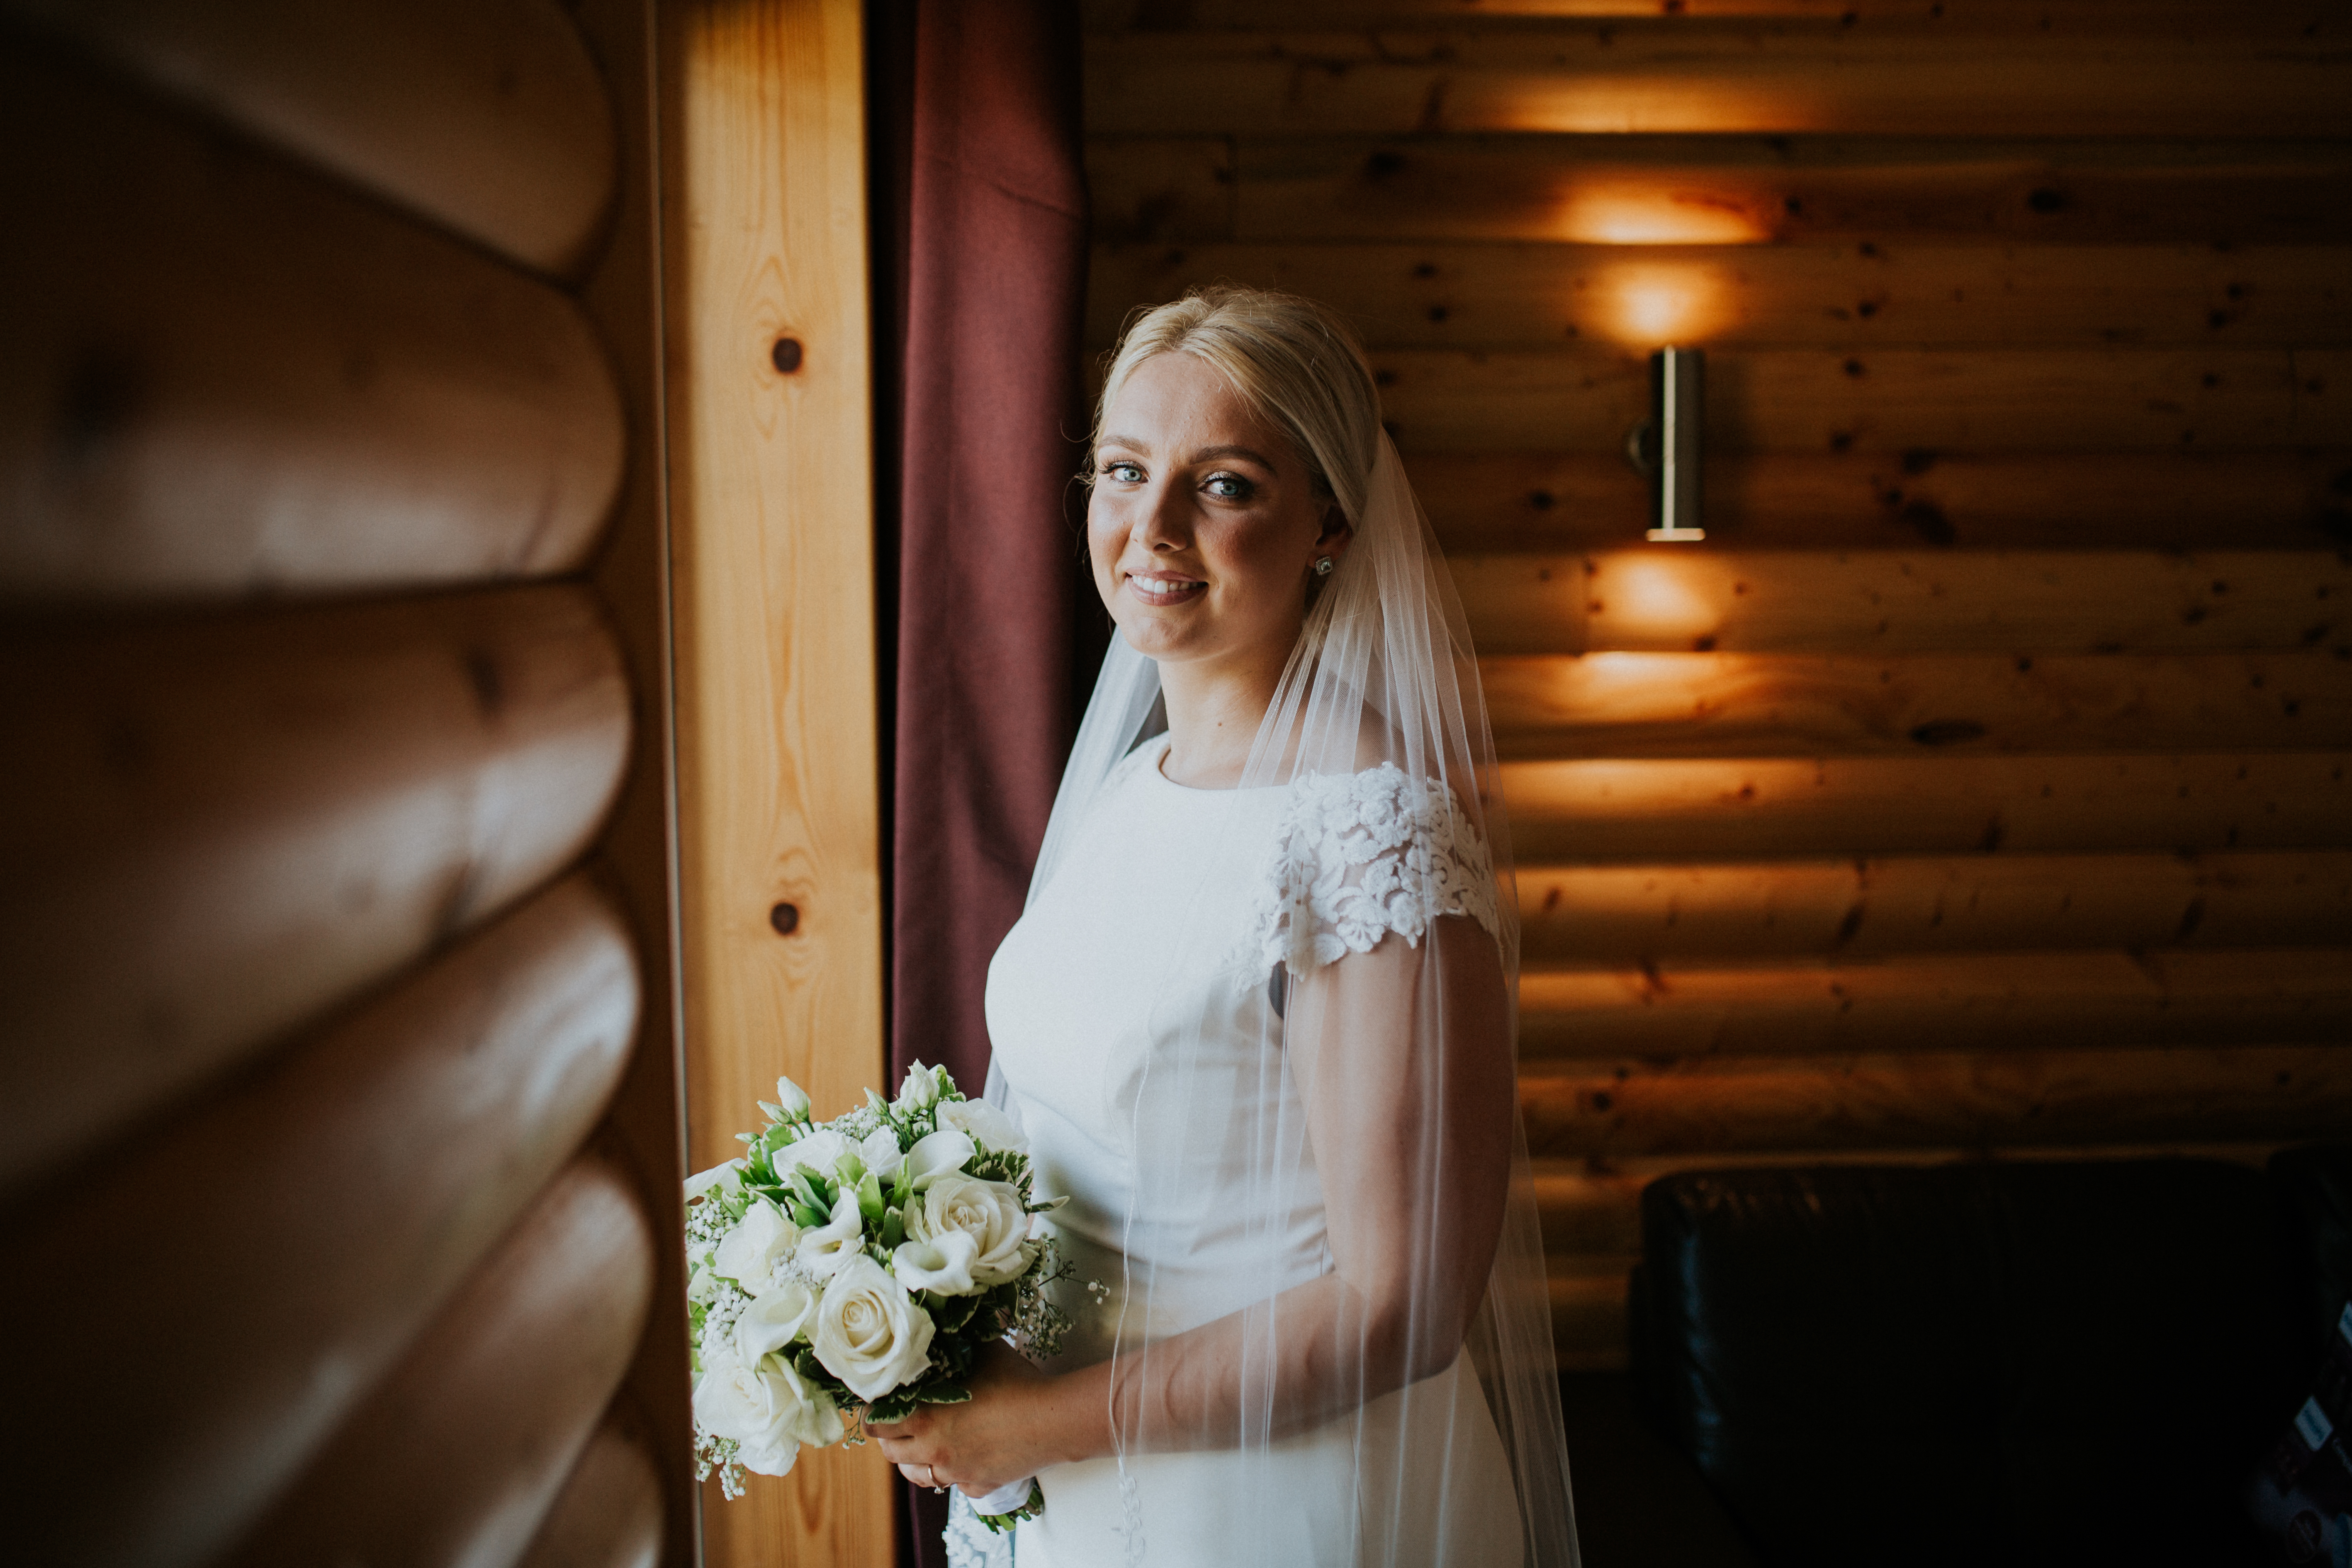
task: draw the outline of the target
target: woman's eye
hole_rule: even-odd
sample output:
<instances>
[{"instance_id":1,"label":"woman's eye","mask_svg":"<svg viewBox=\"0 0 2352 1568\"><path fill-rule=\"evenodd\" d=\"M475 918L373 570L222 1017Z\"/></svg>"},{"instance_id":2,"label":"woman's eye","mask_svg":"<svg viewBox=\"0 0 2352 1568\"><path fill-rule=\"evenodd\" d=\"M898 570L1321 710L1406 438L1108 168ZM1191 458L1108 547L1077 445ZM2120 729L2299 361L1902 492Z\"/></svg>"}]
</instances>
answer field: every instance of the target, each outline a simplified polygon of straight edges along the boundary
<instances>
[{"instance_id":1,"label":"woman's eye","mask_svg":"<svg viewBox=\"0 0 2352 1568\"><path fill-rule=\"evenodd\" d=\"M1255 487L1250 481L1239 476L1226 473L1211 476L1202 488L1217 499L1233 501L1247 500L1254 491Z\"/></svg>"},{"instance_id":2,"label":"woman's eye","mask_svg":"<svg viewBox=\"0 0 2352 1568\"><path fill-rule=\"evenodd\" d=\"M1104 462L1097 470L1104 476L1123 483L1132 483L1140 482L1143 476L1139 466L1131 462L1115 461Z\"/></svg>"}]
</instances>

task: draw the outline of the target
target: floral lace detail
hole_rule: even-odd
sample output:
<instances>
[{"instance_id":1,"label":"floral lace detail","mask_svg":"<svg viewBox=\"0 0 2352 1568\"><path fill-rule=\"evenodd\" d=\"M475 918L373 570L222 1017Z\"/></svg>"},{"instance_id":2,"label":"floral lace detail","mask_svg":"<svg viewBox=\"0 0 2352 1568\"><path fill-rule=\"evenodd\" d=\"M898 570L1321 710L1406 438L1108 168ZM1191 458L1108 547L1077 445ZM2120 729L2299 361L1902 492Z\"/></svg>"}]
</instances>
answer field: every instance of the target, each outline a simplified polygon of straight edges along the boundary
<instances>
[{"instance_id":1,"label":"floral lace detail","mask_svg":"<svg viewBox=\"0 0 2352 1568\"><path fill-rule=\"evenodd\" d=\"M1301 975L1351 952L1368 952L1391 931L1415 945L1435 918L1465 914L1499 938L1497 897L1490 851L1454 794L1385 763L1350 775L1308 775L1295 782L1276 834L1275 850L1236 967L1254 978L1282 963Z\"/></svg>"},{"instance_id":2,"label":"floral lace detail","mask_svg":"<svg viewBox=\"0 0 2352 1568\"><path fill-rule=\"evenodd\" d=\"M1013 1568L1015 1560L1014 1533L993 1533L981 1523L966 1495L960 1490L950 1489L949 1513L942 1537L949 1568Z\"/></svg>"}]
</instances>

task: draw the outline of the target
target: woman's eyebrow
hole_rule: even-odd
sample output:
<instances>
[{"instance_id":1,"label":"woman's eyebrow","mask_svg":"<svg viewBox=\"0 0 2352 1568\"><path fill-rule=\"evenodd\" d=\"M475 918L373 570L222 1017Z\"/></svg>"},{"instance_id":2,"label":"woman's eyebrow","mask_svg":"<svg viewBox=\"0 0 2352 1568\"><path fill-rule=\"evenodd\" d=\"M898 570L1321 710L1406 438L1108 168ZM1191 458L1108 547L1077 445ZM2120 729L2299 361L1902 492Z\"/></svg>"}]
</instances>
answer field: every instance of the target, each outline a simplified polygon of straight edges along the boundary
<instances>
[{"instance_id":1,"label":"woman's eyebrow","mask_svg":"<svg viewBox=\"0 0 2352 1568\"><path fill-rule=\"evenodd\" d=\"M1202 448L1193 453L1189 460L1194 464L1221 457L1237 457L1246 458L1271 471L1278 471L1276 465L1266 457L1254 449L1240 445L1226 445Z\"/></svg>"},{"instance_id":2,"label":"woman's eyebrow","mask_svg":"<svg viewBox=\"0 0 2352 1568\"><path fill-rule=\"evenodd\" d=\"M1106 433L1097 443L1099 447L1118 447L1147 455L1151 451L1149 444L1135 437Z\"/></svg>"}]
</instances>

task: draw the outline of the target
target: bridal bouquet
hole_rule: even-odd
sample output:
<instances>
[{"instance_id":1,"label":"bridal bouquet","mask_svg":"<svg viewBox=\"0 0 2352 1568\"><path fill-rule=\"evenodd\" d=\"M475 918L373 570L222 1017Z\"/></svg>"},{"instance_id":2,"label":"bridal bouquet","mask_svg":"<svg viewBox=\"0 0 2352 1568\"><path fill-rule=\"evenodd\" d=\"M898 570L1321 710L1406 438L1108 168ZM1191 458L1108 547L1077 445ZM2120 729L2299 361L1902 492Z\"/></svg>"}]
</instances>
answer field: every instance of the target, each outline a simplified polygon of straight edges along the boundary
<instances>
[{"instance_id":1,"label":"bridal bouquet","mask_svg":"<svg viewBox=\"0 0 2352 1568\"><path fill-rule=\"evenodd\" d=\"M811 1121L809 1098L786 1078L778 1079L778 1103L760 1102L769 1122L737 1159L688 1179L685 1194L698 1479L718 1471L727 1498L742 1495L742 1470L780 1477L791 1469L802 1446L828 1447L866 1424L901 1420L919 1404L968 1401L965 1379L981 1347L1004 1338L1034 1358L1053 1355L1068 1323L1045 1289L1068 1271L1040 1216L1055 1205L1033 1202L1025 1139L995 1106L964 1098L946 1071L917 1063L891 1102L868 1090L866 1106L822 1124ZM1011 1504L982 1514L996 1529L1043 1508L1039 1494L1025 1482Z\"/></svg>"}]
</instances>

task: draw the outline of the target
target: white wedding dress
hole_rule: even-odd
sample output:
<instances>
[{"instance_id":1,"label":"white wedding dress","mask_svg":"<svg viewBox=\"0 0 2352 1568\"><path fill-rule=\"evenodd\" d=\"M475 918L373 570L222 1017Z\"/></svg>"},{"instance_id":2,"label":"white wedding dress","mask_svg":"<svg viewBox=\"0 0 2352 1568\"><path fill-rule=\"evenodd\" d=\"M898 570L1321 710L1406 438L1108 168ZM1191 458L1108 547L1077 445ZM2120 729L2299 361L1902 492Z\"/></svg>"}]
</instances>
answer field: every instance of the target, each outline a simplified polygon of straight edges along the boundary
<instances>
[{"instance_id":1,"label":"white wedding dress","mask_svg":"<svg viewBox=\"0 0 2352 1568\"><path fill-rule=\"evenodd\" d=\"M1243 1097L1281 1096L1297 1114L1287 1074L1262 1075L1255 1066L1273 1005L1265 955L1289 938L1274 927L1309 917L1359 952L1443 914L1468 915L1495 931L1494 885L1476 836L1459 819L1431 821L1430 792L1405 791L1394 767L1270 788L1195 791L1166 779L1164 735L1140 745L1114 769L1054 875L1000 947L990 970L986 1015L1009 1105L1031 1139L1038 1194L1066 1197L1054 1222L1076 1272L1058 1296L1076 1323L1054 1368L1063 1371L1108 1359L1115 1332L1128 1344L1181 1332L1231 1313L1268 1293L1266 1219L1245 1225L1230 1197L1246 1152L1219 1143L1216 1129L1264 1123ZM1019 1568L1097 1568L1137 1561L1157 1568L1440 1563L1512 1568L1522 1562L1520 1516L1509 1465L1470 1363L1460 1357L1436 1376L1319 1427L1255 1450L1132 1454L1051 1468L1040 1476L1046 1510L1008 1539L985 1535L959 1496L948 1537L951 1564L1017 1562ZM1132 1111L1157 1055L1170 1049L1171 1018L1210 1042L1207 1083L1232 1100L1178 1132L1139 1123ZM1308 1168L1285 1214L1272 1217L1280 1289L1330 1271L1320 1187ZM1353 895L1389 857L1436 862L1446 908L1417 910ZM1233 932L1233 953L1223 960L1186 952L1183 931ZM1412 1500L1359 1498L1360 1473ZM1180 1177L1139 1184L1140 1170ZM1154 1205L1144 1194L1182 1193Z\"/></svg>"}]
</instances>

